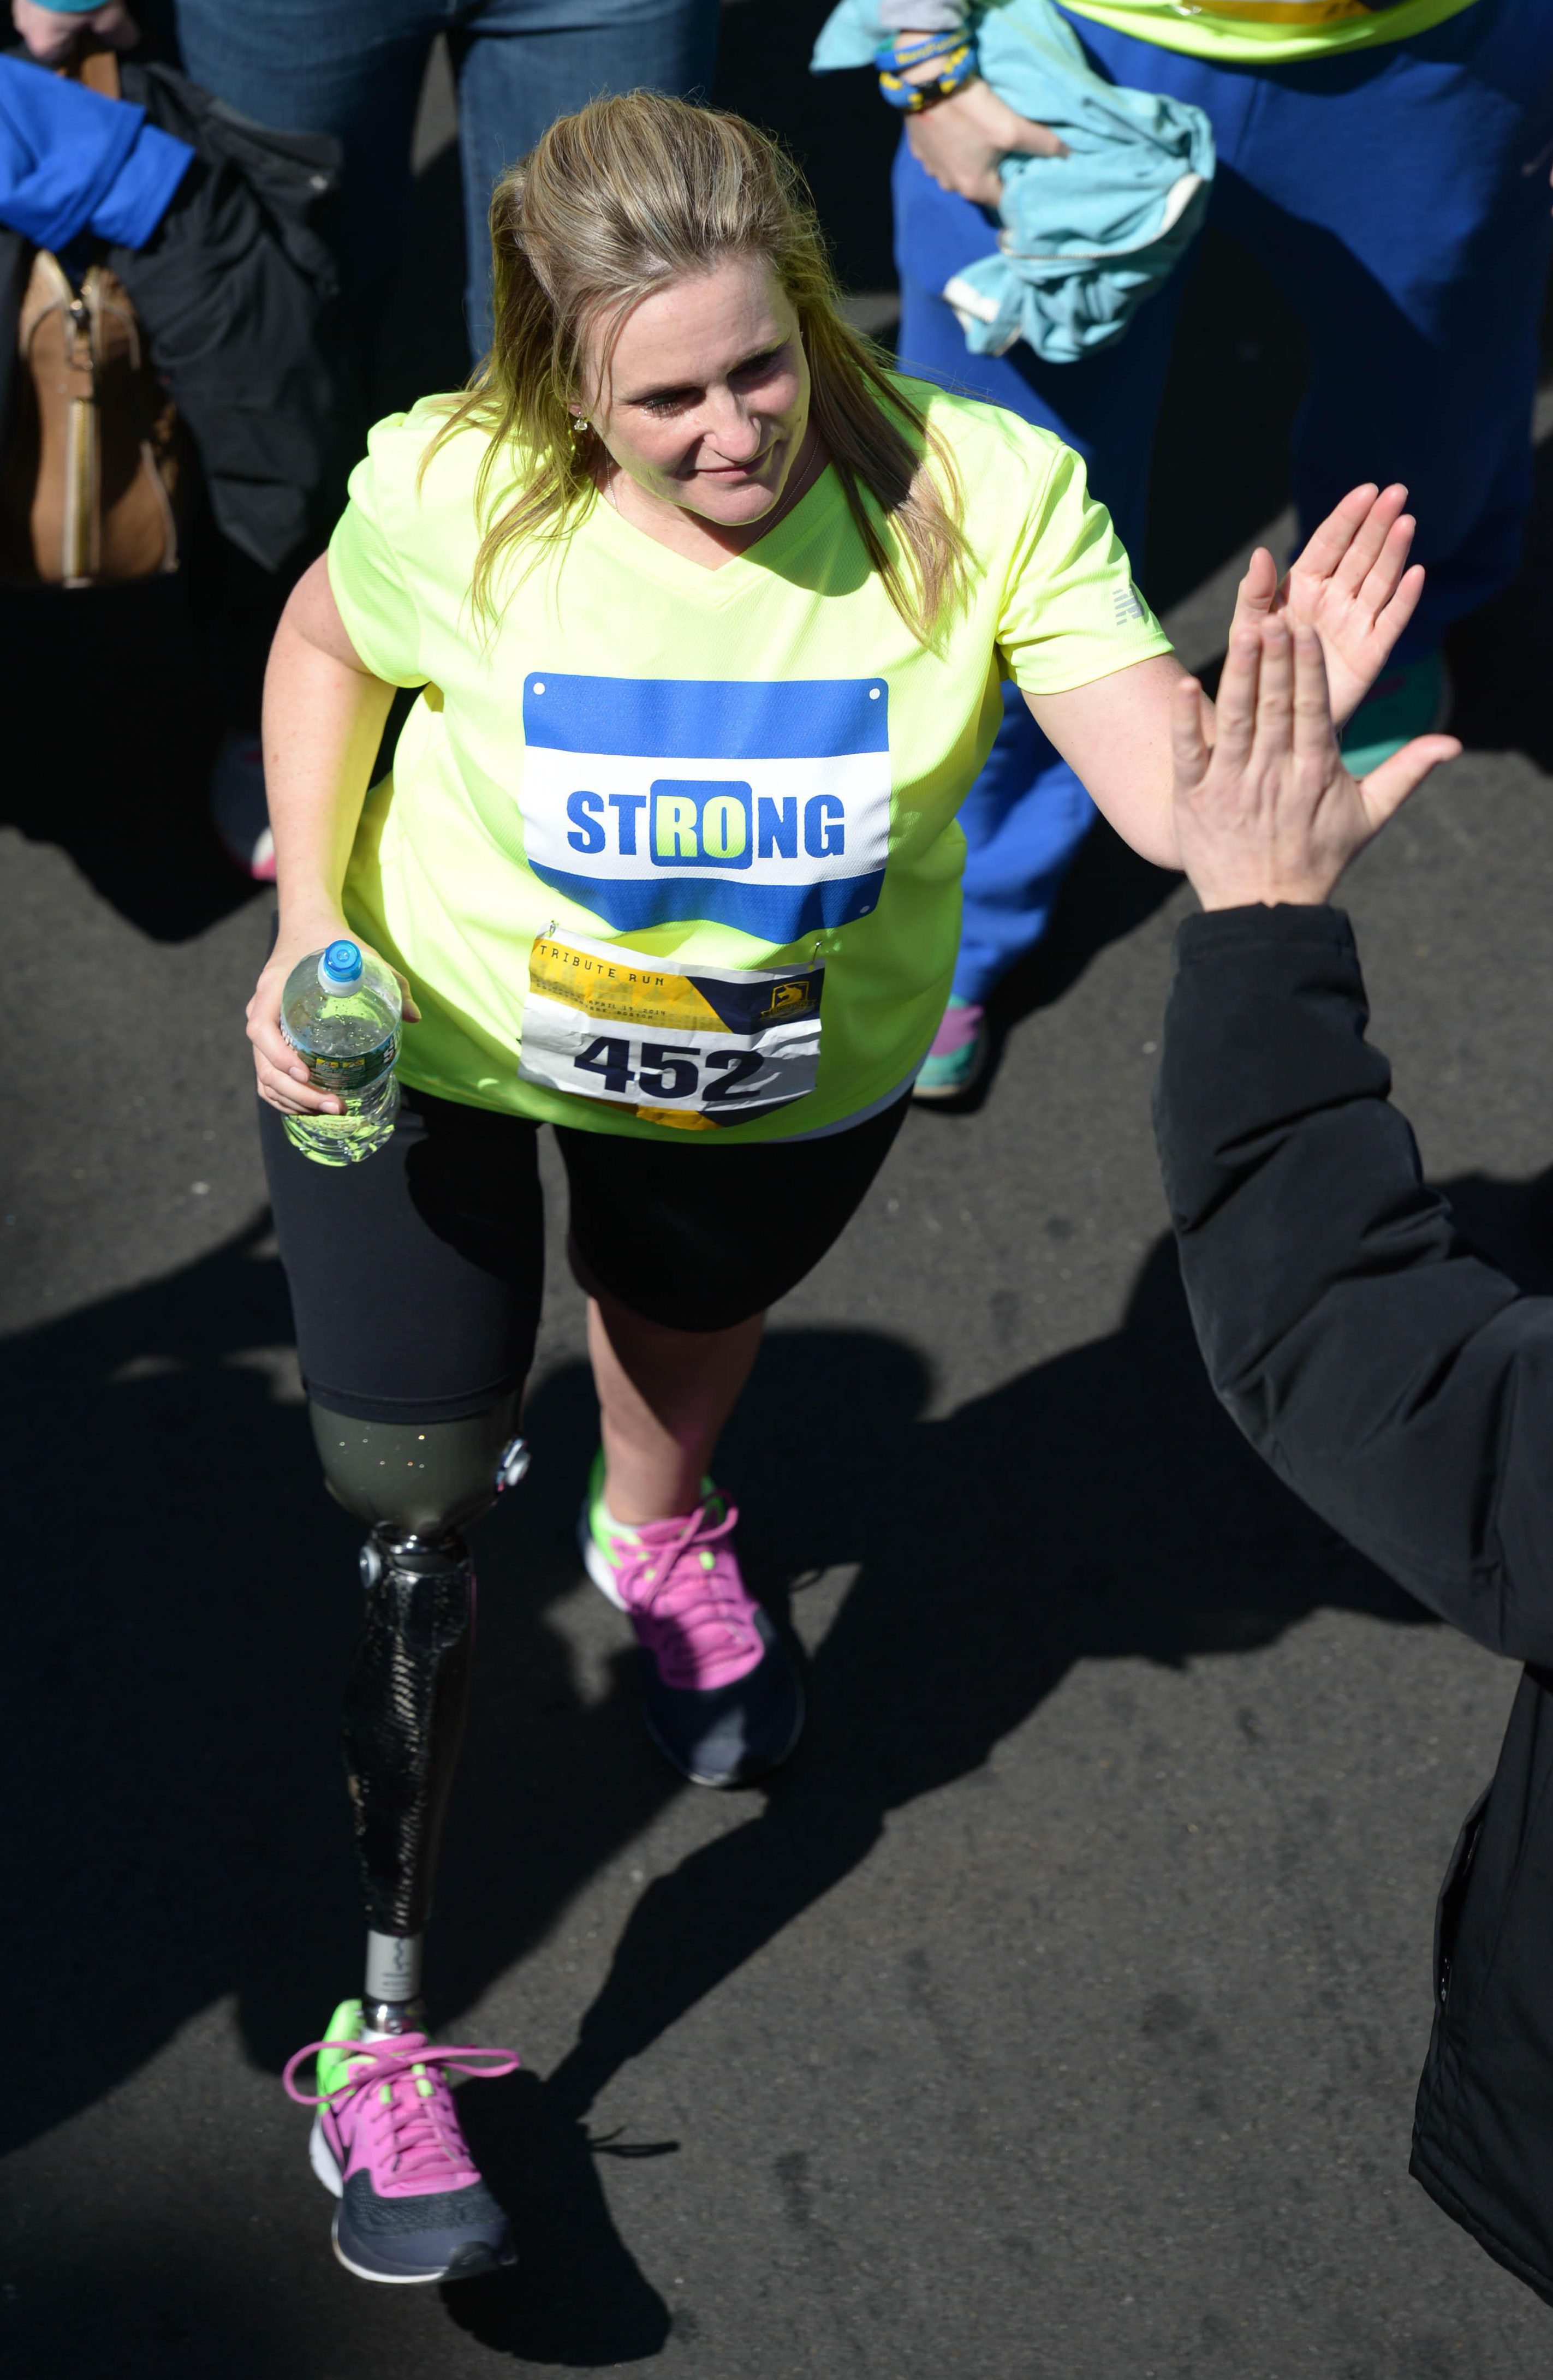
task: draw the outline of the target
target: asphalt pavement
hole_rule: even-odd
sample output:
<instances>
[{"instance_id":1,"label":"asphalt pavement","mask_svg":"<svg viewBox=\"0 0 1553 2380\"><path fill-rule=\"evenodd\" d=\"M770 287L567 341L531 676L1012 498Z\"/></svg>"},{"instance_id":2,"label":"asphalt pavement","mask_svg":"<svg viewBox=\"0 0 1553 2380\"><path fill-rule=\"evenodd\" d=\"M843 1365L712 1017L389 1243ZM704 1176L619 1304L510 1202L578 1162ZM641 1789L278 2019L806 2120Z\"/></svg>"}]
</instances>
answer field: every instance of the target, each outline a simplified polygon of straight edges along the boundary
<instances>
[{"instance_id":1,"label":"asphalt pavement","mask_svg":"<svg viewBox=\"0 0 1553 2380\"><path fill-rule=\"evenodd\" d=\"M800 1755L768 1791L722 1798L679 1786L640 1733L622 1621L580 1577L571 1527L594 1440L578 1301L557 1245L529 1415L532 1477L479 1534L482 1642L470 1742L455 1803L429 1977L444 2037L514 2046L525 2067L460 2103L522 2249L516 2274L448 2290L374 2290L341 2272L279 2067L356 1985L360 1940L337 1745L340 1682L356 1625L355 1534L317 1481L258 1161L241 1015L269 919L209 844L198 789L210 733L188 601L176 588L6 603L4 1263L8 1875L0 1951L9 2044L0 2118L0 2365L20 2380L410 2380L649 2365L676 2379L1527 2380L1547 2369L1553 2315L1440 2216L1406 2175L1412 2096L1429 2033L1433 1899L1462 1815L1491 1769L1514 1672L1442 1630L1304 1511L1245 1451L1201 1381L1169 1246L1147 1111L1181 888L1097 833L1043 953L1006 994L1000 1069L976 1112L916 1115L845 1241L783 1307L722 1460L754 1579L806 1649L813 1718ZM1546 683L1553 511L1546 487L1522 584L1456 641L1465 759L1425 791L1355 872L1349 896L1399 1097L1469 1231L1553 1287L1553 833ZM1161 444L1150 585L1193 664L1213 662L1238 557L1282 507L1298 337L1244 258L1212 246L1189 301ZM767 76L750 7L729 12L729 90L815 152L850 283L876 304L889 281L878 157L836 163L843 102ZM417 247L382 369L407 372L447 288L434 231L452 182L432 109Z\"/></svg>"}]
</instances>

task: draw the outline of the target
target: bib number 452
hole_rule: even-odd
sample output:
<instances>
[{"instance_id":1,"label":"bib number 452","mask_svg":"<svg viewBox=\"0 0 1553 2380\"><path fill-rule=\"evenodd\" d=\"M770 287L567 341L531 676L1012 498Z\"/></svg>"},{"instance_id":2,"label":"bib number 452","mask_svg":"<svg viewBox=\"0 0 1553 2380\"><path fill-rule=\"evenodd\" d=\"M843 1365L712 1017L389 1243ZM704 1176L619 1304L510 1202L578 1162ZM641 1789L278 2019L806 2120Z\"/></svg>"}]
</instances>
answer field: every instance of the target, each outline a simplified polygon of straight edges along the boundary
<instances>
[{"instance_id":1,"label":"bib number 452","mask_svg":"<svg viewBox=\"0 0 1553 2380\"><path fill-rule=\"evenodd\" d=\"M706 1108L748 1095L737 1087L760 1071L764 1061L759 1051L732 1050L702 1053L694 1048L646 1042L637 1045L625 1037L596 1037L574 1062L576 1070L599 1077L607 1096L625 1099L634 1086L638 1095L649 1102L697 1099Z\"/></svg>"}]
</instances>

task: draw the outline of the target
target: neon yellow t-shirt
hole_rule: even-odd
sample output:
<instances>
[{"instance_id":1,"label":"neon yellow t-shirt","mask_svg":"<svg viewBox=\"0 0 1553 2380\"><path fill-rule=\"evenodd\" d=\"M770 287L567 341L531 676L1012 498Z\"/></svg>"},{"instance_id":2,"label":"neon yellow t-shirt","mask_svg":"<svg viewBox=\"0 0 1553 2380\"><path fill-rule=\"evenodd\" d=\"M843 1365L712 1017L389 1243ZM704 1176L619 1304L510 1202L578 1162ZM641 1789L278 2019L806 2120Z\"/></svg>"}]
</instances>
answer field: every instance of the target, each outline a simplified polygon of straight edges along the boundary
<instances>
[{"instance_id":1,"label":"neon yellow t-shirt","mask_svg":"<svg viewBox=\"0 0 1553 2380\"><path fill-rule=\"evenodd\" d=\"M1412 38L1452 18L1479 0L1202 0L1199 6L1189 0L1062 0L1067 10L1146 42L1226 63L1268 65L1306 60Z\"/></svg>"},{"instance_id":2,"label":"neon yellow t-shirt","mask_svg":"<svg viewBox=\"0 0 1553 2380\"><path fill-rule=\"evenodd\" d=\"M488 636L470 615L480 432L460 431L416 478L441 416L433 398L375 427L328 553L331 582L347 632L367 668L391 684L425 687L399 737L392 775L369 794L346 877L346 917L409 978L423 1021L406 1029L400 1074L411 1086L479 1106L639 1138L677 1136L625 1109L517 1079L530 943L549 927L687 967L771 970L824 961L821 1048L812 1091L706 1143L762 1141L831 1127L905 1086L938 1026L956 955L965 843L954 814L989 752L1001 714L1001 678L1037 693L1068 690L1170 650L1073 450L1012 414L906 382L955 455L973 561L971 594L936 650L923 649L891 605L828 468L776 529L715 572L673 553L595 501L562 545L502 581L500 625Z\"/></svg>"}]
</instances>

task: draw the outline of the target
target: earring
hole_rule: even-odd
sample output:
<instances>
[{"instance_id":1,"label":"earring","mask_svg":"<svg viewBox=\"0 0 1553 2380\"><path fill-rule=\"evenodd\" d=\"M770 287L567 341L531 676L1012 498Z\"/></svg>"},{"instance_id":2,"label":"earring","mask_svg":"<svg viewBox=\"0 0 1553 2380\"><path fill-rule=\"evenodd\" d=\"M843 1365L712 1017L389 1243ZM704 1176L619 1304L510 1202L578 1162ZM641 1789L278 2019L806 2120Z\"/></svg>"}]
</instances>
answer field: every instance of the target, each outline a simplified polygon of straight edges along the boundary
<instances>
[{"instance_id":1,"label":"earring","mask_svg":"<svg viewBox=\"0 0 1553 2380\"><path fill-rule=\"evenodd\" d=\"M574 425L575 432L580 433L590 432L592 426L590 422L587 418L579 416L574 416Z\"/></svg>"}]
</instances>

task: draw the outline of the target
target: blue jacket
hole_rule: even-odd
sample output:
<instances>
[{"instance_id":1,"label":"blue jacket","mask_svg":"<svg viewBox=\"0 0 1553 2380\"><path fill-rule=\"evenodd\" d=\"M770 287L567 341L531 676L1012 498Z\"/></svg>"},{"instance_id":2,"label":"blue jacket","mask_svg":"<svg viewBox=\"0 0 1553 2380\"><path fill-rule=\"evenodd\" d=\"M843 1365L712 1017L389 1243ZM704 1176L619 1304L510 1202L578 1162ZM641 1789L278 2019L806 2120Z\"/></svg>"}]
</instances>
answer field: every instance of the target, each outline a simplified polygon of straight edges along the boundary
<instances>
[{"instance_id":1,"label":"blue jacket","mask_svg":"<svg viewBox=\"0 0 1553 2380\"><path fill-rule=\"evenodd\" d=\"M1071 27L1046 0L994 0L971 13L981 72L988 84L1017 112L1055 130L1071 153L1062 158L1011 155L1002 161L1000 221L989 214L988 253L956 269L941 285L975 354L1003 354L1023 337L1045 361L1072 361L1119 338L1137 306L1162 284L1201 225L1215 165L1214 136L1203 110L1170 97L1112 86L1093 72ZM821 30L810 64L816 73L869 64L884 32L876 0L843 0Z\"/></svg>"},{"instance_id":2,"label":"blue jacket","mask_svg":"<svg viewBox=\"0 0 1553 2380\"><path fill-rule=\"evenodd\" d=\"M27 61L0 55L0 221L41 248L58 250L85 229L115 245L140 249L150 239L193 157L192 149L147 123L144 108L102 95Z\"/></svg>"}]
</instances>

